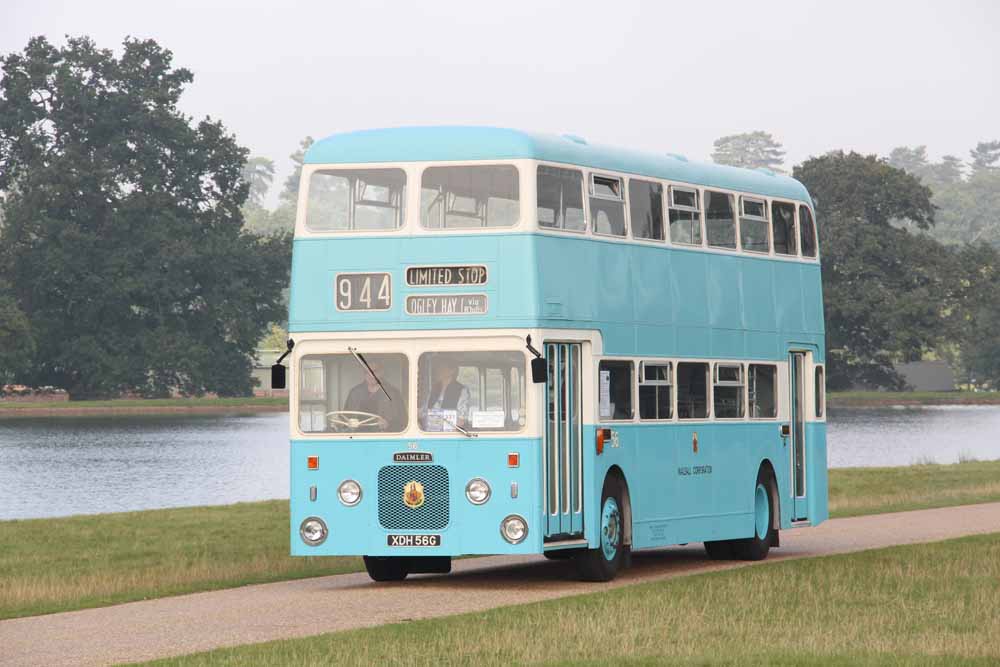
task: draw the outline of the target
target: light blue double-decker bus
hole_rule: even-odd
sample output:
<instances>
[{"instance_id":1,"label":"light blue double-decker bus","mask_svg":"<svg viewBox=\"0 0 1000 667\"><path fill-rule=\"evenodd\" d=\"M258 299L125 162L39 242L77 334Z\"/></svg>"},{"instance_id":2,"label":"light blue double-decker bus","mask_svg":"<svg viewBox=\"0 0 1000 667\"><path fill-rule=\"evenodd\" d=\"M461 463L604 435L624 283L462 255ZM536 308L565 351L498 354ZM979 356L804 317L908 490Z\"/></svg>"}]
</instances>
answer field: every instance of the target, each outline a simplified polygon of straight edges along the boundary
<instances>
[{"instance_id":1,"label":"light blue double-decker bus","mask_svg":"<svg viewBox=\"0 0 1000 667\"><path fill-rule=\"evenodd\" d=\"M824 402L824 331L817 235L810 196L799 181L770 172L696 163L679 156L596 146L581 138L484 127L429 127L373 130L335 135L315 143L305 155L294 242L290 304L291 551L294 556L362 555L373 580L399 580L411 573L449 572L453 556L472 554L536 554L573 561L584 579L608 580L627 565L633 550L702 541L713 558L761 559L779 543L779 529L817 524L828 517Z\"/></svg>"}]
</instances>

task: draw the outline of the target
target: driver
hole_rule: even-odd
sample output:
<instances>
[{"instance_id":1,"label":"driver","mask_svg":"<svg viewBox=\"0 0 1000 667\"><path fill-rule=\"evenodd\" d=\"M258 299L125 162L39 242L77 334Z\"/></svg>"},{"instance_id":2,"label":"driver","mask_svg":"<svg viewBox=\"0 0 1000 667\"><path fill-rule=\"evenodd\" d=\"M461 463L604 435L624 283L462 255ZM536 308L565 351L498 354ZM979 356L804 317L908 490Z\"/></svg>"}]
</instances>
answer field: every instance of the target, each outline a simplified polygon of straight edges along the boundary
<instances>
[{"instance_id":1,"label":"driver","mask_svg":"<svg viewBox=\"0 0 1000 667\"><path fill-rule=\"evenodd\" d=\"M398 432L403 430L405 426L403 400L399 390L383 379L383 385L391 400L387 399L374 376L366 370L364 380L351 389L344 404L344 411L362 412L380 416L386 420L388 425L386 430L390 432ZM384 366L379 360L369 360L369 365L379 378L384 378ZM376 426L371 426L370 430L381 430Z\"/></svg>"}]
</instances>

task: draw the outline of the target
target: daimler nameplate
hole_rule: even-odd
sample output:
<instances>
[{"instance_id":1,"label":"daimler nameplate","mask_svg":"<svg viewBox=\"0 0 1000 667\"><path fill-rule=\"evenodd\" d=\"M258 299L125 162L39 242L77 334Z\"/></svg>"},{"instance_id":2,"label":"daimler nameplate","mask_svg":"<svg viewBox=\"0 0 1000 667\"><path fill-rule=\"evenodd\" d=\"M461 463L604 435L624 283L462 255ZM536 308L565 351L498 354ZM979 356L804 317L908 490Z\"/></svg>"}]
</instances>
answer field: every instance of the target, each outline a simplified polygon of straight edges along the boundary
<instances>
[{"instance_id":1,"label":"daimler nameplate","mask_svg":"<svg viewBox=\"0 0 1000 667\"><path fill-rule=\"evenodd\" d=\"M431 452L416 451L411 452L400 452L394 453L393 458L394 462L417 463L432 462L433 458Z\"/></svg>"},{"instance_id":2,"label":"daimler nameplate","mask_svg":"<svg viewBox=\"0 0 1000 667\"><path fill-rule=\"evenodd\" d=\"M406 272L406 280L408 285L417 287L428 286L444 286L479 285L487 283L487 270L485 266L479 265L466 265L462 266L445 266L409 267Z\"/></svg>"}]
</instances>

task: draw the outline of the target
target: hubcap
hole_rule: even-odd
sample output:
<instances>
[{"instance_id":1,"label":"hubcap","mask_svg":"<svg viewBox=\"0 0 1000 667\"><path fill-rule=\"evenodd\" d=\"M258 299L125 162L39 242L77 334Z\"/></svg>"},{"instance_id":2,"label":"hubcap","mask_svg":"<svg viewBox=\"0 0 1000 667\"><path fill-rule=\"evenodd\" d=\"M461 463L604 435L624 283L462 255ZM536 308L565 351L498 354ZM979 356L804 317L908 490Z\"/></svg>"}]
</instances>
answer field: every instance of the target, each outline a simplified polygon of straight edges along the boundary
<instances>
[{"instance_id":1,"label":"hubcap","mask_svg":"<svg viewBox=\"0 0 1000 667\"><path fill-rule=\"evenodd\" d=\"M755 497L755 520L756 536L762 540L766 538L768 532L770 521L770 510L767 495L767 491L763 484L758 484L756 488Z\"/></svg>"},{"instance_id":2,"label":"hubcap","mask_svg":"<svg viewBox=\"0 0 1000 667\"><path fill-rule=\"evenodd\" d=\"M615 499L610 497L605 500L602 510L601 535L601 547L605 558L610 561L615 558L621 539L621 521L619 509Z\"/></svg>"}]
</instances>

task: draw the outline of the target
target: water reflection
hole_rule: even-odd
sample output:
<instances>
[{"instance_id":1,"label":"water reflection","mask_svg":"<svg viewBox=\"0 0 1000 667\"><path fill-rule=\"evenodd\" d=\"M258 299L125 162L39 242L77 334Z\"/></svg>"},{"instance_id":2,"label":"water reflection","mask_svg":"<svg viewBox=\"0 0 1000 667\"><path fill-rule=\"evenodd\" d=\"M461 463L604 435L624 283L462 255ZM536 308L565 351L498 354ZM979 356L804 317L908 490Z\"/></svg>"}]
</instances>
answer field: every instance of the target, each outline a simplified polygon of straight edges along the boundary
<instances>
[{"instance_id":1,"label":"water reflection","mask_svg":"<svg viewBox=\"0 0 1000 667\"><path fill-rule=\"evenodd\" d=\"M0 519L58 516L79 513L113 512L162 507L230 503L288 496L288 416L284 413L244 416L92 417L0 420Z\"/></svg>"},{"instance_id":2,"label":"water reflection","mask_svg":"<svg viewBox=\"0 0 1000 667\"><path fill-rule=\"evenodd\" d=\"M247 501L288 497L288 414L269 414L251 416L198 416L14 419L0 420L0 519L28 518ZM961 458L1000 459L1000 406L943 406L901 409L831 409L828 423L829 463L831 467L909 465L922 462L954 463Z\"/></svg>"},{"instance_id":3,"label":"water reflection","mask_svg":"<svg viewBox=\"0 0 1000 667\"><path fill-rule=\"evenodd\" d=\"M931 462L940 463L955 463L962 459L1000 460L1000 406L947 406L906 407L870 409L830 409L828 428L828 458L830 467L881 466L900 466Z\"/></svg>"}]
</instances>

